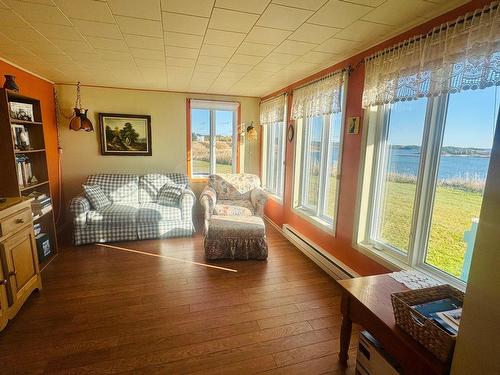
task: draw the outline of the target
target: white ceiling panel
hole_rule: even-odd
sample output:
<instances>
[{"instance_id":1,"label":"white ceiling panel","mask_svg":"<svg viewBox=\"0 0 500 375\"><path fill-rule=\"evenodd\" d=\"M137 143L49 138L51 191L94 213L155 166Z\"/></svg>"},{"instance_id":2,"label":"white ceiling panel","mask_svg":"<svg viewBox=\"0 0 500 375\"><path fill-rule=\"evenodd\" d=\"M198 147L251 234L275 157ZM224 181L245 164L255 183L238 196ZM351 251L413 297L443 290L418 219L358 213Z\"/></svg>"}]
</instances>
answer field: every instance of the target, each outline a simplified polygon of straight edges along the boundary
<instances>
[{"instance_id":1,"label":"white ceiling panel","mask_svg":"<svg viewBox=\"0 0 500 375\"><path fill-rule=\"evenodd\" d=\"M139 0L0 0L0 56L10 61L56 82L76 82L123 87L190 91L236 95L255 95L262 96L354 55L365 49L462 4L468 0Z\"/></svg>"}]
</instances>

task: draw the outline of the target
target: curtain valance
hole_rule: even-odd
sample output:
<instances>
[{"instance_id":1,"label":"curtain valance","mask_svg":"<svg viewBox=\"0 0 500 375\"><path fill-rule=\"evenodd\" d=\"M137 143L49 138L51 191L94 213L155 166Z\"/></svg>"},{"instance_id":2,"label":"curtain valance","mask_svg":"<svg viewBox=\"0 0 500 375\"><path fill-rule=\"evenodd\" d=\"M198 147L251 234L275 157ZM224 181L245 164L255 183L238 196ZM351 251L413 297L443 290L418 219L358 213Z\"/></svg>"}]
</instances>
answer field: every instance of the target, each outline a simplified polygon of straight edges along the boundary
<instances>
[{"instance_id":1,"label":"curtain valance","mask_svg":"<svg viewBox=\"0 0 500 375\"><path fill-rule=\"evenodd\" d=\"M284 94L266 101L260 103L260 121L261 125L270 124L284 121L284 114L285 108L286 96Z\"/></svg>"},{"instance_id":2,"label":"curtain valance","mask_svg":"<svg viewBox=\"0 0 500 375\"><path fill-rule=\"evenodd\" d=\"M345 73L344 71L340 71L293 91L293 96L291 112L291 118L294 120L304 118L341 112L341 94Z\"/></svg>"},{"instance_id":3,"label":"curtain valance","mask_svg":"<svg viewBox=\"0 0 500 375\"><path fill-rule=\"evenodd\" d=\"M427 34L410 39L367 58L365 62L365 80L363 96L363 107L416 99L422 97L428 97L450 92L457 92L462 90L483 88L500 84L500 12L497 1L483 8L460 17L456 20L437 27Z\"/></svg>"}]
</instances>

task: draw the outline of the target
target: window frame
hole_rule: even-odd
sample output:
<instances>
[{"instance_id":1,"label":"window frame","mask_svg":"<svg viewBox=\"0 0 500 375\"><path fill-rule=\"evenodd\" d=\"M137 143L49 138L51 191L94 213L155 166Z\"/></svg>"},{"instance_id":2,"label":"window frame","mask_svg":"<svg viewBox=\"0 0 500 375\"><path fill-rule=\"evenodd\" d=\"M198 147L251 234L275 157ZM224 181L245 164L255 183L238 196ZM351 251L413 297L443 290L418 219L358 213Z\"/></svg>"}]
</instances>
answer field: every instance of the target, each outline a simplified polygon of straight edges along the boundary
<instances>
[{"instance_id":1,"label":"window frame","mask_svg":"<svg viewBox=\"0 0 500 375\"><path fill-rule=\"evenodd\" d=\"M240 173L240 135L241 113L241 103L236 101L227 101L208 99L204 99L186 98L186 126L187 166L187 172L188 178L194 180L202 182L208 180L209 175L217 173L216 168L216 142L214 142L216 134L216 111L230 111L226 109L210 108L206 108L206 110L210 111L210 137L209 141L210 163L210 172L206 175L197 175L193 173L193 160L191 152L192 140L192 128L191 121L192 105L193 100L197 101L212 102L216 104L228 103L236 106L236 109L232 110L233 114L233 130L232 135L233 139L232 150L232 173ZM195 108L199 110L204 108Z\"/></svg>"},{"instance_id":2,"label":"window frame","mask_svg":"<svg viewBox=\"0 0 500 375\"><path fill-rule=\"evenodd\" d=\"M379 155L380 149L384 147L381 142L384 132L387 132L389 121L388 111L390 105L381 105L377 107L373 107L365 109L365 123L363 135L356 215L353 237L353 247L393 268L402 269L415 269L464 290L467 283L426 262L428 243L432 225L432 218L437 186L441 152L445 133L449 99L451 94L447 93L436 97L429 98L427 103L422 141L421 156L416 186L416 193L411 226L408 252L405 254L389 245L374 239L374 220L376 208L377 180L381 180Z\"/></svg>"},{"instance_id":3,"label":"window frame","mask_svg":"<svg viewBox=\"0 0 500 375\"><path fill-rule=\"evenodd\" d=\"M293 192L292 211L296 214L317 227L334 236L336 235L336 228L338 220L338 212L340 195L339 191L342 173L342 160L346 118L346 105L348 82L348 78L346 75L342 85L341 100L341 122L339 138L339 150L337 174L335 180L336 186L334 200L335 208L332 219L324 214L326 201L326 191L319 194L316 209L303 205L306 182L302 180L303 174L300 172L306 161L305 145L308 143L305 134L305 121L310 120L306 118L300 119L294 123L296 137L294 137ZM328 161L330 154L329 146L330 134L332 126L332 118L335 114L323 115L322 144L322 156L320 162L320 174L319 187L324 186L326 190L326 184L322 184L327 173Z\"/></svg>"}]
</instances>

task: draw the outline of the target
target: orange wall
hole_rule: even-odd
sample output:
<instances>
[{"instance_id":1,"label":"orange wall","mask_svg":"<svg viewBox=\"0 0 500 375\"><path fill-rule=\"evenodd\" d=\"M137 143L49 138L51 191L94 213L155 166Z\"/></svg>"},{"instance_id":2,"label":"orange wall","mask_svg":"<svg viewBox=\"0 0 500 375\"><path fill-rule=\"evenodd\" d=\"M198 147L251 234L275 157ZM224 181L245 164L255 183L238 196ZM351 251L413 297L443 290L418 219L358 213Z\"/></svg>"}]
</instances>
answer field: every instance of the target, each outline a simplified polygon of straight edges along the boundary
<instances>
[{"instance_id":1,"label":"orange wall","mask_svg":"<svg viewBox=\"0 0 500 375\"><path fill-rule=\"evenodd\" d=\"M56 213L59 205L58 198L59 191L58 180L58 156L57 133L55 110L55 104L53 90L53 84L15 67L3 61L0 61L0 74L2 77L2 86L4 81L3 76L9 74L16 76L16 81L20 89L20 93L24 95L39 99L41 103L43 125L45 140L46 153L48 161L48 169L51 189Z\"/></svg>"},{"instance_id":2,"label":"orange wall","mask_svg":"<svg viewBox=\"0 0 500 375\"><path fill-rule=\"evenodd\" d=\"M353 231L361 148L361 130L359 135L350 135L344 134L337 227L335 237L318 228L294 213L291 206L292 198L293 169L294 155L294 143L287 143L285 181L284 204L282 205L273 200L269 200L265 212L267 217L280 227L284 224L289 224L360 274L367 275L388 272L387 269L353 248ZM364 81L364 66L362 62L364 58L378 51L416 35L428 32L434 27L448 21L453 20L466 13L490 3L484 0L473 0L465 5L438 17L409 31L397 36L331 67L292 84L278 91L263 98L265 99L287 91L289 102L288 120L290 123L290 112L293 89L307 82L334 71L351 66L355 69L349 76L346 103L346 117L359 116L363 125L363 110L361 104Z\"/></svg>"}]
</instances>

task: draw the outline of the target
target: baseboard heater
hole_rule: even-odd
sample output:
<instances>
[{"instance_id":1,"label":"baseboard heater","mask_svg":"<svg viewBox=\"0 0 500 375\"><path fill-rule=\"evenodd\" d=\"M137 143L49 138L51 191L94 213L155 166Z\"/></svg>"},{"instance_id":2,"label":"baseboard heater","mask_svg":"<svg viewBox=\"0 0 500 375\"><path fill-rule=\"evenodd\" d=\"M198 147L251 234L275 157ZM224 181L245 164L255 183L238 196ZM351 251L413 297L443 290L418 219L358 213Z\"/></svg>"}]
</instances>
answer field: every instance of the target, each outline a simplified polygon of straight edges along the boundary
<instances>
[{"instance_id":1,"label":"baseboard heater","mask_svg":"<svg viewBox=\"0 0 500 375\"><path fill-rule=\"evenodd\" d=\"M283 224L283 233L286 238L327 273L333 278L338 280L343 279L347 279L359 276L356 272L329 253L287 224Z\"/></svg>"}]
</instances>

